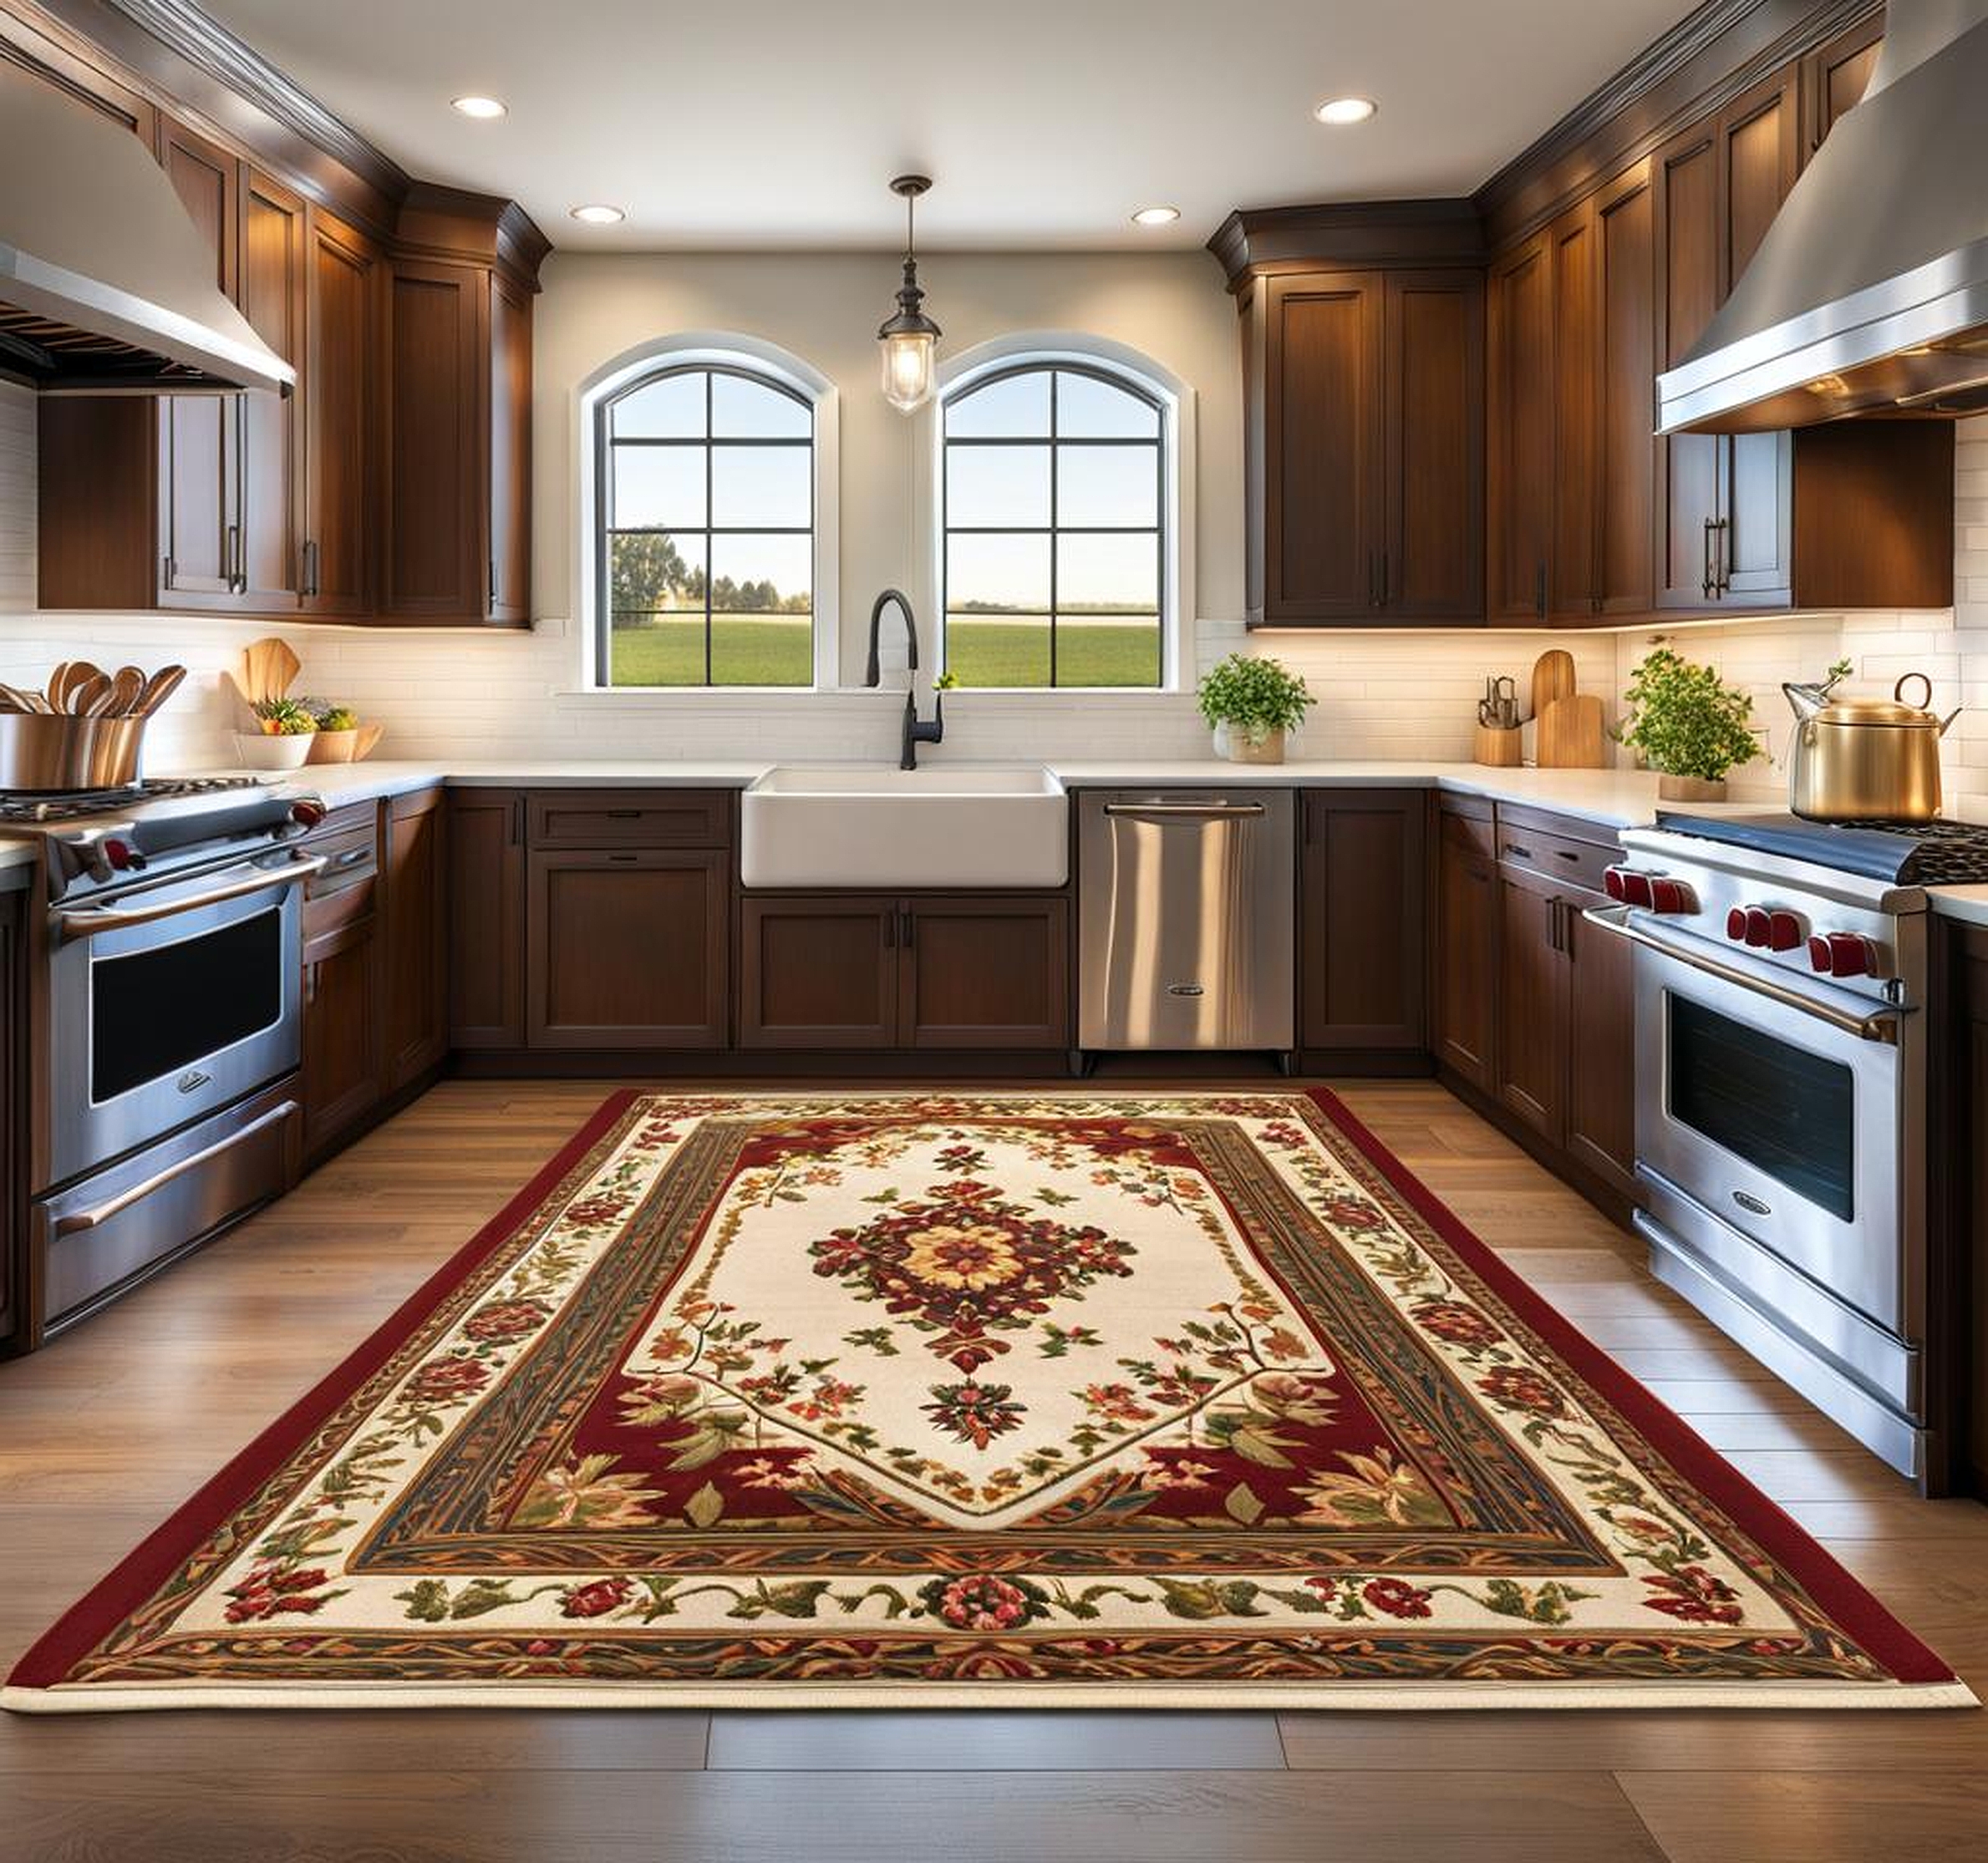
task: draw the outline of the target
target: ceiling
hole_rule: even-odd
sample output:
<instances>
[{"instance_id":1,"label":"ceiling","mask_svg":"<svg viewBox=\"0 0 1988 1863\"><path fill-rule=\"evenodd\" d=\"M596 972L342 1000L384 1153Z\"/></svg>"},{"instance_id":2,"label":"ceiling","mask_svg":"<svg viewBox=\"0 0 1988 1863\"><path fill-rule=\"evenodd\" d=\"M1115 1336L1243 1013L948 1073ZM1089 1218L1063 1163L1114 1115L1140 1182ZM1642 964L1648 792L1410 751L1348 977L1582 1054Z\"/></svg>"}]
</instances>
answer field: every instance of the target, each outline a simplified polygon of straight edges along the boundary
<instances>
[{"instance_id":1,"label":"ceiling","mask_svg":"<svg viewBox=\"0 0 1988 1863\"><path fill-rule=\"evenodd\" d=\"M894 6L840 0L206 0L215 16L406 168L423 178L517 198L561 246L606 249L889 246L902 224L888 178L918 168L937 180L918 216L921 245L1000 249L1195 247L1238 206L1468 193L1683 14L1682 0L931 0ZM1357 129L1326 129L1310 116L1319 100L1353 92L1378 99L1380 115ZM470 92L502 99L511 114L493 124L464 119L449 99ZM567 211L597 201L628 210L620 227L585 228ZM1178 206L1182 221L1157 231L1131 226L1130 213L1153 202Z\"/></svg>"}]
</instances>

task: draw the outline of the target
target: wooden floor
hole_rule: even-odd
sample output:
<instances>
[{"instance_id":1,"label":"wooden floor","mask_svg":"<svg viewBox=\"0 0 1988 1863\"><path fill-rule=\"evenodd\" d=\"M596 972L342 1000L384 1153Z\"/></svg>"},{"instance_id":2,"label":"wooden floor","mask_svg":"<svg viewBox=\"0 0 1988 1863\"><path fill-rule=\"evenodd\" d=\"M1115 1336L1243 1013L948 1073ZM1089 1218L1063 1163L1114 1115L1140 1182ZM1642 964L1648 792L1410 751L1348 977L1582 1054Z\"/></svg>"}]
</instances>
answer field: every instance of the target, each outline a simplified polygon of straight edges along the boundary
<instances>
[{"instance_id":1,"label":"wooden floor","mask_svg":"<svg viewBox=\"0 0 1988 1863\"><path fill-rule=\"evenodd\" d=\"M441 1863L841 1863L1172 1860L1655 1863L1960 1863L1988 1857L1988 1713L1140 1715L485 1713L0 1717L0 1859L208 1863L356 1857ZM447 1084L318 1173L285 1202L34 1358L0 1366L0 1668L204 1478L363 1338L566 1139L603 1090L580 1084ZM1645 1277L1631 1243L1438 1088L1417 1082L1341 1089L1362 1118L1528 1278L1797 1518L1985 1694L1988 1694L1988 1507L1924 1501Z\"/></svg>"}]
</instances>

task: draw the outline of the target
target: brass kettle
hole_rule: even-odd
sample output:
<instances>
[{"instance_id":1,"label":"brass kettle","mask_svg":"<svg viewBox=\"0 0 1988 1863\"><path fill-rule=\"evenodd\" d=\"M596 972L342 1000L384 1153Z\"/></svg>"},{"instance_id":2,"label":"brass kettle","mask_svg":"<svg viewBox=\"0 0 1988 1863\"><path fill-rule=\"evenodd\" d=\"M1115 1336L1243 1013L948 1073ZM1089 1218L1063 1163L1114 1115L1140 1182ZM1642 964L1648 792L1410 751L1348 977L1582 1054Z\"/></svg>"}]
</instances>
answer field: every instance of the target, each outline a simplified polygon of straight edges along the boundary
<instances>
[{"instance_id":1,"label":"brass kettle","mask_svg":"<svg viewBox=\"0 0 1988 1863\"><path fill-rule=\"evenodd\" d=\"M1915 679L1924 687L1924 699L1930 705L1933 690L1929 676L1913 673L1898 680L1891 699L1833 698L1833 681L1822 686L1786 683L1782 688L1797 718L1789 754L1790 807L1799 817L1841 822L1925 822L1938 815L1941 803L1939 744L1960 711L1943 720L1926 708L1903 702L1904 688Z\"/></svg>"}]
</instances>

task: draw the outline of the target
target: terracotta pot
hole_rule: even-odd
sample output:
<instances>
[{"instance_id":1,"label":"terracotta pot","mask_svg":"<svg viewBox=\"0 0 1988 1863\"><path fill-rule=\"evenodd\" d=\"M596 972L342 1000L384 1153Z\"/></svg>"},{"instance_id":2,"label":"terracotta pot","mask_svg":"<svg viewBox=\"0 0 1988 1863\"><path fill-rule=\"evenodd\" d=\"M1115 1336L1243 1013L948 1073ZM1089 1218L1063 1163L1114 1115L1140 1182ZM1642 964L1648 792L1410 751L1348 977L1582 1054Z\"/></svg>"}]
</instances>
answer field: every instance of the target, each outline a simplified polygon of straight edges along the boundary
<instances>
[{"instance_id":1,"label":"terracotta pot","mask_svg":"<svg viewBox=\"0 0 1988 1863\"><path fill-rule=\"evenodd\" d=\"M1724 779L1711 780L1665 773L1660 773L1658 794L1660 800L1696 802L1721 802L1726 799L1727 785Z\"/></svg>"},{"instance_id":2,"label":"terracotta pot","mask_svg":"<svg viewBox=\"0 0 1988 1863\"><path fill-rule=\"evenodd\" d=\"M1253 741L1244 733L1233 727L1225 728L1226 754L1229 760L1243 763L1264 764L1281 764L1285 759L1285 733L1280 730L1269 732L1262 739Z\"/></svg>"}]
</instances>

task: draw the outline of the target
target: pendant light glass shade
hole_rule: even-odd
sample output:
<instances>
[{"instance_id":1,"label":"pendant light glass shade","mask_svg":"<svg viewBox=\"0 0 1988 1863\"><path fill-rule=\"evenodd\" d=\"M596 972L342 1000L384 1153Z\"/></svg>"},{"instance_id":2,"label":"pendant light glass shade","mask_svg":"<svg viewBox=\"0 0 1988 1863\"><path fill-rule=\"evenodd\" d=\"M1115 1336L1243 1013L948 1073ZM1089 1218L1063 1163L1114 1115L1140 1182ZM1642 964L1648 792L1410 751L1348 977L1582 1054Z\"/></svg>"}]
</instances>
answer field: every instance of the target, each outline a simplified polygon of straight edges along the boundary
<instances>
[{"instance_id":1,"label":"pendant light glass shade","mask_svg":"<svg viewBox=\"0 0 1988 1863\"><path fill-rule=\"evenodd\" d=\"M918 279L913 212L914 200L931 185L923 176L902 176L892 181L892 187L907 203L907 249L896 312L881 326L878 333L882 353L881 385L886 399L902 412L908 414L931 399L935 388L937 340L942 333L938 326L922 312L923 293Z\"/></svg>"}]
</instances>

